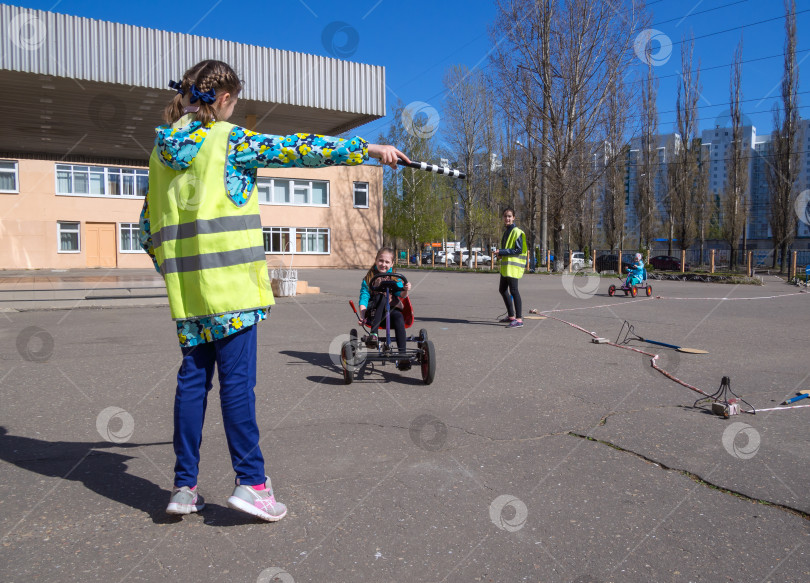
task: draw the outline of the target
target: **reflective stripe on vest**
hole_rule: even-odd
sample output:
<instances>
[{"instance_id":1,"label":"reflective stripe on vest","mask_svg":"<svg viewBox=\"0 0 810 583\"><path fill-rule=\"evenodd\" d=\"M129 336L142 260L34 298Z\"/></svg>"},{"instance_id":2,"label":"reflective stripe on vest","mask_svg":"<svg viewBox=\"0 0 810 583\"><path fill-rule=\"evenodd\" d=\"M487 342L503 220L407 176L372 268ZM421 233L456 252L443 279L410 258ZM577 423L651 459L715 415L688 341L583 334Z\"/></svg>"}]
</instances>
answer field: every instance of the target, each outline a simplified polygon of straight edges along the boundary
<instances>
[{"instance_id":1,"label":"reflective stripe on vest","mask_svg":"<svg viewBox=\"0 0 810 583\"><path fill-rule=\"evenodd\" d=\"M522 277L527 263L528 256L526 238L524 233L519 228L515 227L510 232L505 247L507 249L512 249L519 237L522 237L522 247L520 255L511 255L501 257L500 273L505 277L509 277L518 279Z\"/></svg>"},{"instance_id":2,"label":"reflective stripe on vest","mask_svg":"<svg viewBox=\"0 0 810 583\"><path fill-rule=\"evenodd\" d=\"M225 181L229 134L234 125L217 121L210 129L191 166L185 170L177 171L167 167L159 159L158 150L153 150L150 161L148 201L155 254L166 284L172 316L176 320L197 318L268 307L274 303L267 268L258 202L253 192L244 206L239 207L230 199Z\"/></svg>"},{"instance_id":3,"label":"reflective stripe on vest","mask_svg":"<svg viewBox=\"0 0 810 583\"><path fill-rule=\"evenodd\" d=\"M185 257L165 259L161 267L162 274L187 272L231 266L254 261L265 261L265 255L264 246L233 250L224 252L203 254Z\"/></svg>"},{"instance_id":4,"label":"reflective stripe on vest","mask_svg":"<svg viewBox=\"0 0 810 583\"><path fill-rule=\"evenodd\" d=\"M246 216L224 217L207 220L197 220L193 222L176 225L166 225L157 232L152 234L154 248L160 246L163 242L192 237L202 234L209 234L262 228L260 214Z\"/></svg>"}]
</instances>

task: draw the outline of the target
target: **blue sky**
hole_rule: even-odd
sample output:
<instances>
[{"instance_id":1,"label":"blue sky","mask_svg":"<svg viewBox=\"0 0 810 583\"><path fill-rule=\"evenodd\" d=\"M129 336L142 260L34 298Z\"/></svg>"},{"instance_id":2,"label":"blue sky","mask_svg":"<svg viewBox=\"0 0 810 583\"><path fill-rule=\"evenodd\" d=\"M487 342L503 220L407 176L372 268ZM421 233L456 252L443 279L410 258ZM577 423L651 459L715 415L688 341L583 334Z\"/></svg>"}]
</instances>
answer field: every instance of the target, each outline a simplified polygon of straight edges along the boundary
<instances>
[{"instance_id":1,"label":"blue sky","mask_svg":"<svg viewBox=\"0 0 810 583\"><path fill-rule=\"evenodd\" d=\"M406 104L416 101L428 103L441 113L444 89L442 79L448 66L486 67L494 43L488 32L496 14L495 1L477 0L436 2L376 0L339 3L310 0L288 0L284 2L241 2L237 11L234 3L217 0L172 3L144 0L134 3L62 1L56 2L13 2L21 6L81 16L326 56L337 56L386 67L388 110L399 98ZM654 69L660 78L658 93L659 129L662 133L673 131L677 73L680 67L680 43L684 35L695 34L695 55L704 70L701 75L703 89L700 104L701 129L713 128L717 119L727 116L729 93L729 66L741 34L744 42L743 74L743 110L760 134L772 129L772 105L779 99L783 57L766 58L782 54L785 40L782 0L652 0L648 3L653 27L673 43L671 56ZM810 0L797 0L797 19L800 72L801 111L802 117L810 117ZM357 133L374 141L390 124L390 116L357 129ZM647 66L638 60L639 74Z\"/></svg>"}]
</instances>

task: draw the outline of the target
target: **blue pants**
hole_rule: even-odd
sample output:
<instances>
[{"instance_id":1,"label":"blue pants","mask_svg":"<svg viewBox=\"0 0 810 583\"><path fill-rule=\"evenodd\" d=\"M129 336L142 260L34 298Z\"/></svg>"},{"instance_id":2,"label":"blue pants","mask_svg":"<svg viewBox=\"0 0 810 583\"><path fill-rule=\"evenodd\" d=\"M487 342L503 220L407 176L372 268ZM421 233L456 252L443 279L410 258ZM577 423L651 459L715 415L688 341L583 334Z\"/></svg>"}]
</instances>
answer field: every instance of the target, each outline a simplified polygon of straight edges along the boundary
<instances>
[{"instance_id":1,"label":"blue pants","mask_svg":"<svg viewBox=\"0 0 810 583\"><path fill-rule=\"evenodd\" d=\"M174 410L175 486L196 486L200 455L199 453L208 394L212 387L215 364L218 371L223 422L228 446L236 476L240 484L257 485L265 482L264 461L259 445L259 433L255 412L255 396L257 349L256 325L252 325L227 337L188 348L182 348L183 359L178 374Z\"/></svg>"}]
</instances>

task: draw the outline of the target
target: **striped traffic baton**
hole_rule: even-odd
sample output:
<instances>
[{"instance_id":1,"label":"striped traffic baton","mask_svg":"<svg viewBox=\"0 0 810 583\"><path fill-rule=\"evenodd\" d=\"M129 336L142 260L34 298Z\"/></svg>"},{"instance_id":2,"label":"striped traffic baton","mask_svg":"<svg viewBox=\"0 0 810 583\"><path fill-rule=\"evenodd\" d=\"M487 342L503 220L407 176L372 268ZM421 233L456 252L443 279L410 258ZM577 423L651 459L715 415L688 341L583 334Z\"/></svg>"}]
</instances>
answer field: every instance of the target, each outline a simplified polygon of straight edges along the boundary
<instances>
[{"instance_id":1,"label":"striped traffic baton","mask_svg":"<svg viewBox=\"0 0 810 583\"><path fill-rule=\"evenodd\" d=\"M423 162L413 161L408 163L400 159L397 160L399 165L422 170L439 174L446 175L461 179L466 179L466 174L458 170L443 166L440 166Z\"/></svg>"}]
</instances>

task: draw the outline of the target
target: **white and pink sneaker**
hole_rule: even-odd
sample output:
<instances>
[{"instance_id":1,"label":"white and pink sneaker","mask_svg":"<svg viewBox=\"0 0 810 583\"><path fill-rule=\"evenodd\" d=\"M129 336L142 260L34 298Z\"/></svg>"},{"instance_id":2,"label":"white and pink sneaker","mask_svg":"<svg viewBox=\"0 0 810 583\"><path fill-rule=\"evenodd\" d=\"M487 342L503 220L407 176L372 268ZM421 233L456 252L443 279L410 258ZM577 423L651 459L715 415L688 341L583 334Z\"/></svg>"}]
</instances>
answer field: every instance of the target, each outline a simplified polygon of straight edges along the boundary
<instances>
[{"instance_id":1,"label":"white and pink sneaker","mask_svg":"<svg viewBox=\"0 0 810 583\"><path fill-rule=\"evenodd\" d=\"M266 477L265 490L255 490L253 486L237 485L227 502L228 506L233 509L247 513L266 521L273 522L278 521L286 515L287 509L284 504L276 501L273 492L270 478Z\"/></svg>"},{"instance_id":2,"label":"white and pink sneaker","mask_svg":"<svg viewBox=\"0 0 810 583\"><path fill-rule=\"evenodd\" d=\"M202 497L198 495L196 487L192 488L185 486L179 488L173 487L171 498L166 510L167 514L180 515L184 515L201 511L205 505Z\"/></svg>"}]
</instances>

